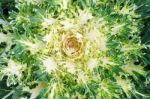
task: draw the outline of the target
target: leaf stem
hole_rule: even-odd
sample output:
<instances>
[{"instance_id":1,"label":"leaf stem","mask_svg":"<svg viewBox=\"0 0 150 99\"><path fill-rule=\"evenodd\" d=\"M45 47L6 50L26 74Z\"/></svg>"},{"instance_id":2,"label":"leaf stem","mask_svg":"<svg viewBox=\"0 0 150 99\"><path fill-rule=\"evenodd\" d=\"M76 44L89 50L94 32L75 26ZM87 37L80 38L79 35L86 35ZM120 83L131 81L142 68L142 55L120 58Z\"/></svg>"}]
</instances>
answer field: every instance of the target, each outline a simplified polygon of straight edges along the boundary
<instances>
[{"instance_id":1,"label":"leaf stem","mask_svg":"<svg viewBox=\"0 0 150 99\"><path fill-rule=\"evenodd\" d=\"M6 95L1 99L6 99L15 92L14 91L13 89L12 91L11 91Z\"/></svg>"}]
</instances>

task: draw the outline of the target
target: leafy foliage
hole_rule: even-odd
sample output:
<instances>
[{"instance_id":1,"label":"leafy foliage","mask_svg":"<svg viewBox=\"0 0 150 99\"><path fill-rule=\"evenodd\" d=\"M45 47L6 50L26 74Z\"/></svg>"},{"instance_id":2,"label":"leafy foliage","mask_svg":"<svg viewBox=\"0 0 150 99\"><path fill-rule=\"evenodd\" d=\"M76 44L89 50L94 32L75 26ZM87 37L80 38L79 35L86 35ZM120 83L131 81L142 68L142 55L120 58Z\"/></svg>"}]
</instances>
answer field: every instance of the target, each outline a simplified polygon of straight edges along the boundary
<instances>
[{"instance_id":1,"label":"leafy foliage","mask_svg":"<svg viewBox=\"0 0 150 99\"><path fill-rule=\"evenodd\" d=\"M141 1L127 0L101 0L97 1L93 0L28 0L17 0L15 5L17 10L11 11L9 18L10 22L6 24L2 23L1 34L0 40L1 44L0 75L1 80L5 76L7 76L6 86L16 86L12 88L12 99L18 99L24 97L34 99L34 98L41 99L68 99L72 98L91 99L107 99L130 98L134 97L137 98L147 98L148 96L144 95L140 89L148 85L150 81L149 76L149 70L145 71L144 69L149 61L149 55L145 60L143 49L148 49L146 41L149 29L149 23L143 25L143 20L148 20L148 6L141 6ZM75 49L83 49L84 55L79 50L78 57L68 57L69 46L64 42L73 38L74 45L77 43L80 35L84 37L79 42L83 42L84 46L75 46ZM145 26L143 33L146 33L143 40L144 44L141 43L140 33L142 30ZM66 36L71 30L75 35ZM150 0L148 0L143 3L148 4ZM143 82L139 79L143 78ZM64 45L60 47L61 43ZM136 5L138 5L138 9ZM61 39L65 38L65 40Z\"/></svg>"}]
</instances>

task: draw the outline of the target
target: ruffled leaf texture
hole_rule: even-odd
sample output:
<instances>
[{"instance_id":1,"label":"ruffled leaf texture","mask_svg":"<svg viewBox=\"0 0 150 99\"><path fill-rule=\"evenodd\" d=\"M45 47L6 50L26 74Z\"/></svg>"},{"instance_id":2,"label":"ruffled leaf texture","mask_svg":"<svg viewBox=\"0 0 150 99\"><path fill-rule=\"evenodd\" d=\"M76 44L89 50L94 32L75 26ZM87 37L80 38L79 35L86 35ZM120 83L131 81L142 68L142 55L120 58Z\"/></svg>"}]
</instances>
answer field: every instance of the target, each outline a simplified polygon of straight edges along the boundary
<instances>
[{"instance_id":1,"label":"ruffled leaf texture","mask_svg":"<svg viewBox=\"0 0 150 99\"><path fill-rule=\"evenodd\" d=\"M3 47L1 51L0 62L0 78L3 79L6 75L7 79L6 83L8 87L13 85L11 93L13 99L22 99L26 98L35 99L59 99L63 98L68 99L112 99L140 97L149 97L141 93L137 90L142 86L140 82L140 77L144 78L143 84L148 84L150 79L147 78L148 72L144 70L145 63L143 62L137 63L143 59L144 55L143 49L147 49L146 45L141 43L140 33L143 26L141 19L141 15L135 12L138 7L132 0L60 0L16 0L16 9L19 11L11 11L8 23L0 18L0 23L3 26L0 32L0 42Z\"/></svg>"}]
</instances>

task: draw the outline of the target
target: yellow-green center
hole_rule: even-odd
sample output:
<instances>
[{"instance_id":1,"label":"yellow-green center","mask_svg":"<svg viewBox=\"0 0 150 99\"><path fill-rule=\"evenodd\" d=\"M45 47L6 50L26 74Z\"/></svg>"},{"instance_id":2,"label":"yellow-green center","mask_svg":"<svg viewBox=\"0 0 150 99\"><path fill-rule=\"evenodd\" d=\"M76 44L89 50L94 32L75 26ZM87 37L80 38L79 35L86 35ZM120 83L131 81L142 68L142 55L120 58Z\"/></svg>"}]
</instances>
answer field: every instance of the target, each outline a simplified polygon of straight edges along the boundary
<instances>
[{"instance_id":1,"label":"yellow-green center","mask_svg":"<svg viewBox=\"0 0 150 99\"><path fill-rule=\"evenodd\" d=\"M63 51L67 56L76 57L80 56L81 52L82 54L83 48L83 40L82 35L78 33L79 34L75 33L70 33L66 35L65 36L62 41L62 46L61 46L63 50Z\"/></svg>"}]
</instances>

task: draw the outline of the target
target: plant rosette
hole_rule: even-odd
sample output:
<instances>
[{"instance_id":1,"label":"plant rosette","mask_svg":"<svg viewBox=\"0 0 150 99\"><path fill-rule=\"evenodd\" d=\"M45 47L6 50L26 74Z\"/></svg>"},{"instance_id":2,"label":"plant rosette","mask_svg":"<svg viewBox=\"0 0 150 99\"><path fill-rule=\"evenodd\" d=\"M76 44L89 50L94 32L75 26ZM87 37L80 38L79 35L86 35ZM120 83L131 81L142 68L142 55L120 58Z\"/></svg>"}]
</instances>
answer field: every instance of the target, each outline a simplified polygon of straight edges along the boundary
<instances>
[{"instance_id":1,"label":"plant rosette","mask_svg":"<svg viewBox=\"0 0 150 99\"><path fill-rule=\"evenodd\" d=\"M137 7L132 1L120 0L122 1L108 0L38 0L16 0L16 8L19 10L10 12L9 22L7 22L0 20L3 26L0 35L0 43L5 43L6 45L1 52L0 65L0 77L2 80L4 76L7 76L7 86L13 86L12 90L10 94L5 96L6 97L12 94L12 99L22 99L26 98L35 99L97 99L115 99L137 97L148 97L139 92L140 80L141 76L145 78L144 84L148 83L148 79L146 77L147 73L144 69L145 64L141 61L138 65L134 63L143 59L144 54L142 50L147 47L141 43L139 34L143 26L139 14L135 13Z\"/></svg>"}]
</instances>

